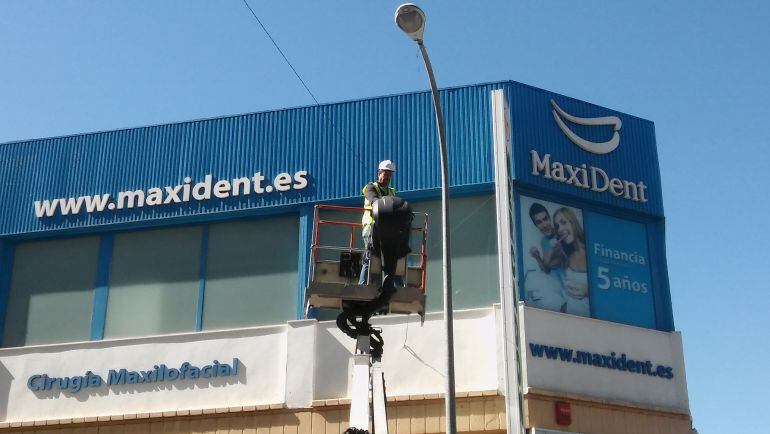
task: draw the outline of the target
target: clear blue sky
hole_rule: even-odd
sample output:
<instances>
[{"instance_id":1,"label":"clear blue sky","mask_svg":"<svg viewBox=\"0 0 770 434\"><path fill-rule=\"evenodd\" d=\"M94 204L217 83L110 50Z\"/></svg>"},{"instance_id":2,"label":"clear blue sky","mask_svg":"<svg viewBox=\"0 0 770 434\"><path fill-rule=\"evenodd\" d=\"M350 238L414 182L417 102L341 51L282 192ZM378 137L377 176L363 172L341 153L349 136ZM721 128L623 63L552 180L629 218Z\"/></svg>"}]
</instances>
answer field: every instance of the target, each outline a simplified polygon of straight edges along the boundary
<instances>
[{"instance_id":1,"label":"clear blue sky","mask_svg":"<svg viewBox=\"0 0 770 434\"><path fill-rule=\"evenodd\" d=\"M763 368L770 355L767 314L770 303L770 238L768 234L770 150L770 1L634 1L451 1L421 1L429 17L426 39L441 87L512 79L653 120L656 126L667 221L668 260L676 326L683 333L690 401L695 425L702 433L739 432L753 428L751 420L761 420L769 379ZM161 123L309 104L313 103L240 0L196 1L4 1L0 2L0 142ZM428 88L416 47L393 26L394 1L272 1L249 1L321 103Z\"/></svg>"}]
</instances>

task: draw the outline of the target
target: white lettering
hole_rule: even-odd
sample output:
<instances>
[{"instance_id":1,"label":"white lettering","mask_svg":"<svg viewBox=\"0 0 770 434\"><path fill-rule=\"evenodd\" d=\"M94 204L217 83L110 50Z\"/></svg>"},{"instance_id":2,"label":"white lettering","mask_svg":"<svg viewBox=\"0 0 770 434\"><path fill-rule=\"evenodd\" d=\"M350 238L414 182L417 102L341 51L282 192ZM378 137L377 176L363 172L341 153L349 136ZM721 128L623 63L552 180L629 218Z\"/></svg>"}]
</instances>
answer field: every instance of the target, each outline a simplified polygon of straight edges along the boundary
<instances>
[{"instance_id":1,"label":"white lettering","mask_svg":"<svg viewBox=\"0 0 770 434\"><path fill-rule=\"evenodd\" d=\"M536 150L530 150L531 160L531 174L535 176L543 176L543 178L575 186L575 187L601 193L607 191L614 196L637 202L647 202L646 191L647 187L643 181L635 182L618 178L611 177L601 168L584 164L576 165L566 164L556 161L551 162L551 154L544 154L542 159Z\"/></svg>"},{"instance_id":2,"label":"white lettering","mask_svg":"<svg viewBox=\"0 0 770 434\"><path fill-rule=\"evenodd\" d=\"M541 170L545 170L544 178L549 179L551 178L550 169L550 154L545 154L541 161L538 154L534 149L530 151L532 158L532 170L531 174L537 176Z\"/></svg>"},{"instance_id":3,"label":"white lettering","mask_svg":"<svg viewBox=\"0 0 770 434\"><path fill-rule=\"evenodd\" d=\"M634 201L638 201L638 196L637 185L634 183L629 181L623 180L623 187L625 193L623 197Z\"/></svg>"},{"instance_id":4,"label":"white lettering","mask_svg":"<svg viewBox=\"0 0 770 434\"><path fill-rule=\"evenodd\" d=\"M593 251L595 255L601 256L605 258L623 261L631 264L642 265L646 265L647 262L645 257L637 252L629 252L608 247L600 243L594 243Z\"/></svg>"},{"instance_id":5,"label":"white lettering","mask_svg":"<svg viewBox=\"0 0 770 434\"><path fill-rule=\"evenodd\" d=\"M568 173L569 177L565 183L574 185L579 188L586 188L580 181L577 176L584 170L580 168L575 168L570 165L564 165Z\"/></svg>"},{"instance_id":6,"label":"white lettering","mask_svg":"<svg viewBox=\"0 0 770 434\"><path fill-rule=\"evenodd\" d=\"M644 183L643 181L639 181L638 184L639 196L639 200L642 202L646 202L648 201L646 197L645 196L645 191L647 187Z\"/></svg>"},{"instance_id":7,"label":"white lettering","mask_svg":"<svg viewBox=\"0 0 770 434\"><path fill-rule=\"evenodd\" d=\"M220 200L243 195L269 193L274 190L282 192L305 189L308 185L308 171L300 170L291 174L286 172L280 173L274 178L274 185L263 186L262 182L266 178L259 172L255 172L253 176L219 180L215 182L211 174L205 175L204 180L193 185L193 179L186 176L180 184L161 187L153 187L146 190L130 190L118 192L114 201L110 194L90 195L34 201L34 213L37 218L54 217L57 213L63 216L77 214L82 211L89 213L102 212L106 210L129 209L186 202L192 199L200 201L211 199L212 195Z\"/></svg>"},{"instance_id":8,"label":"white lettering","mask_svg":"<svg viewBox=\"0 0 770 434\"><path fill-rule=\"evenodd\" d=\"M229 196L229 192L231 188L230 182L226 180L219 180L214 186L214 196L221 199L227 198Z\"/></svg>"},{"instance_id":9,"label":"white lettering","mask_svg":"<svg viewBox=\"0 0 770 434\"><path fill-rule=\"evenodd\" d=\"M165 201L164 199L164 204L168 204L173 202L176 203L182 202L178 195L179 192L182 188L181 184L176 186L168 186L164 187L167 195Z\"/></svg>"},{"instance_id":10,"label":"white lettering","mask_svg":"<svg viewBox=\"0 0 770 434\"><path fill-rule=\"evenodd\" d=\"M144 202L145 196L143 190L136 190L134 191L126 191L118 193L117 206L118 209L128 208L129 209L134 208L136 201L136 206L140 207L144 206ZM65 214L62 209L62 214Z\"/></svg>"},{"instance_id":11,"label":"white lettering","mask_svg":"<svg viewBox=\"0 0 770 434\"><path fill-rule=\"evenodd\" d=\"M558 162L554 162L552 165L551 171L551 175L555 181L564 182L567 180L564 176L564 168L562 163Z\"/></svg>"},{"instance_id":12,"label":"white lettering","mask_svg":"<svg viewBox=\"0 0 770 434\"><path fill-rule=\"evenodd\" d=\"M240 177L242 178L237 178L233 180L232 191L232 196L238 196L242 194L247 196L250 192L251 180L246 177Z\"/></svg>"},{"instance_id":13,"label":"white lettering","mask_svg":"<svg viewBox=\"0 0 770 434\"><path fill-rule=\"evenodd\" d=\"M157 188L152 188L148 190L148 194L146 198L146 205L151 206L159 205L163 203L163 193L161 189Z\"/></svg>"},{"instance_id":14,"label":"white lettering","mask_svg":"<svg viewBox=\"0 0 770 434\"><path fill-rule=\"evenodd\" d=\"M52 201L47 200L34 202L35 209L35 213L37 218L48 217L52 217L56 210L58 203L59 199L56 199Z\"/></svg>"},{"instance_id":15,"label":"white lettering","mask_svg":"<svg viewBox=\"0 0 770 434\"><path fill-rule=\"evenodd\" d=\"M591 174L592 184L591 191L602 192L608 189L609 183L609 179L606 173L601 169L597 167L591 166ZM597 172L602 176L604 183L603 187L598 187L598 184L596 176Z\"/></svg>"},{"instance_id":16,"label":"white lettering","mask_svg":"<svg viewBox=\"0 0 770 434\"><path fill-rule=\"evenodd\" d=\"M265 191L264 190L261 185L261 182L265 179L263 175L262 176L260 172L256 172L253 176L253 189L256 194L261 194Z\"/></svg>"},{"instance_id":17,"label":"white lettering","mask_svg":"<svg viewBox=\"0 0 770 434\"><path fill-rule=\"evenodd\" d=\"M211 198L212 179L212 175L209 174L205 176L204 181L196 184L192 189L192 197L197 200L207 200Z\"/></svg>"},{"instance_id":18,"label":"white lettering","mask_svg":"<svg viewBox=\"0 0 770 434\"><path fill-rule=\"evenodd\" d=\"M104 195L89 196L85 196L85 202L87 213L92 213L96 211L100 212L104 210L107 205L109 201L109 194L102 194Z\"/></svg>"},{"instance_id":19,"label":"white lettering","mask_svg":"<svg viewBox=\"0 0 770 434\"><path fill-rule=\"evenodd\" d=\"M291 175L287 173L281 173L276 176L274 181L275 189L279 191L287 191L291 189L291 185L292 179Z\"/></svg>"},{"instance_id":20,"label":"white lettering","mask_svg":"<svg viewBox=\"0 0 770 434\"><path fill-rule=\"evenodd\" d=\"M299 171L294 174L295 185L292 187L296 190L304 189L308 184L308 182L306 178L308 172L304 171Z\"/></svg>"},{"instance_id":21,"label":"white lettering","mask_svg":"<svg viewBox=\"0 0 770 434\"><path fill-rule=\"evenodd\" d=\"M610 181L610 187L609 189L611 193L615 196L621 196L623 193L623 185L621 180L617 178L612 178Z\"/></svg>"}]
</instances>

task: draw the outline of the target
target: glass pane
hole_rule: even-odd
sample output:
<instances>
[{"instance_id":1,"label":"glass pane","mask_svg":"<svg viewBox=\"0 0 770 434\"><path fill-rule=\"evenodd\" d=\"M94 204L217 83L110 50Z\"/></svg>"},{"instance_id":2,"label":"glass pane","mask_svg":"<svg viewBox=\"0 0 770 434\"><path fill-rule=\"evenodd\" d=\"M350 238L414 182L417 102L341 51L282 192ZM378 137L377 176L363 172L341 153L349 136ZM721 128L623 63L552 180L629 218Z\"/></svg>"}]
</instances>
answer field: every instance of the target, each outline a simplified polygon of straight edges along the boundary
<instances>
[{"instance_id":1,"label":"glass pane","mask_svg":"<svg viewBox=\"0 0 770 434\"><path fill-rule=\"evenodd\" d=\"M97 264L99 241L98 236L72 239L25 243L16 245L4 332L3 343L5 347L89 340L93 293Z\"/></svg>"},{"instance_id":2,"label":"glass pane","mask_svg":"<svg viewBox=\"0 0 770 434\"><path fill-rule=\"evenodd\" d=\"M487 195L455 198L450 198L449 218L450 222L450 252L452 259L452 284L454 309L486 307L499 302L496 220L494 196ZM426 312L443 310L442 246L441 223L441 200L420 202L411 202L414 211L429 213L429 228L427 248Z\"/></svg>"},{"instance_id":3,"label":"glass pane","mask_svg":"<svg viewBox=\"0 0 770 434\"><path fill-rule=\"evenodd\" d=\"M115 236L109 282L110 281L104 337L109 338L163 334L194 331L197 314L197 297L199 281L199 262L202 231L200 227L177 228L120 234Z\"/></svg>"},{"instance_id":4,"label":"glass pane","mask_svg":"<svg viewBox=\"0 0 770 434\"><path fill-rule=\"evenodd\" d=\"M347 249L352 245L353 249L363 250L363 242L360 225L362 217L362 211L332 210L319 210L319 218L328 222L343 222L357 224L354 227L338 224L327 223L319 226L318 239L319 246L324 247L331 247L327 249L319 248L318 253L318 260L339 260L340 254L340 249Z\"/></svg>"},{"instance_id":5,"label":"glass pane","mask_svg":"<svg viewBox=\"0 0 770 434\"><path fill-rule=\"evenodd\" d=\"M231 223L210 225L203 316L203 328L207 330L282 323L296 318L297 271L299 220L298 215L292 215Z\"/></svg>"}]
</instances>

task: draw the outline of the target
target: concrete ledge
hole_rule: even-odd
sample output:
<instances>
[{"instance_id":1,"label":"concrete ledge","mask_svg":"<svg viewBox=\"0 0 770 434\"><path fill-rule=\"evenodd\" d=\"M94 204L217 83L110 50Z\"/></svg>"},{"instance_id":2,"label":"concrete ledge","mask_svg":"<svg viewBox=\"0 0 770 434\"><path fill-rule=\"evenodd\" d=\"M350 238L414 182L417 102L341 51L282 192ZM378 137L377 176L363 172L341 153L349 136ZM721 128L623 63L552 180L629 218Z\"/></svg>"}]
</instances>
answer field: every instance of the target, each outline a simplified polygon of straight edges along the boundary
<instances>
[{"instance_id":1,"label":"concrete ledge","mask_svg":"<svg viewBox=\"0 0 770 434\"><path fill-rule=\"evenodd\" d=\"M228 413L241 413L261 411L273 411L286 409L285 403L276 403L274 404L268 404L202 409L192 409L146 413L141 413L110 415L104 415L96 417L84 417L64 419L51 419L18 421L0 422L0 431L13 428L66 425L80 424L99 425L105 425L128 421L134 421L142 419L162 419L195 416L201 416L216 415Z\"/></svg>"},{"instance_id":2,"label":"concrete ledge","mask_svg":"<svg viewBox=\"0 0 770 434\"><path fill-rule=\"evenodd\" d=\"M302 409L288 409L284 403L265 404L201 409L191 409L159 412L110 415L104 415L96 417L61 419L0 422L0 431L7 430L12 428L84 424L101 426L130 421L163 419L185 417L206 417L237 413L251 413L264 412L275 413L282 410L288 411L292 413L310 411L316 408L327 408L332 409L350 406L351 401L348 397L339 399L314 400L310 408ZM430 401L443 400L445 395L439 393L435 394L420 394L388 397L388 402L397 406L408 405L417 401ZM500 394L495 390L456 393L457 397L464 400L495 396ZM549 396L543 390L536 394L530 390L531 397ZM580 399L586 400L585 396Z\"/></svg>"},{"instance_id":3,"label":"concrete ledge","mask_svg":"<svg viewBox=\"0 0 770 434\"><path fill-rule=\"evenodd\" d=\"M626 401L595 398L587 396L534 388L528 388L524 394L524 399L535 399L552 400L561 399L584 403L586 405L617 409L643 411L660 414L661 413L679 416L691 417L690 412L686 410L635 403Z\"/></svg>"}]
</instances>

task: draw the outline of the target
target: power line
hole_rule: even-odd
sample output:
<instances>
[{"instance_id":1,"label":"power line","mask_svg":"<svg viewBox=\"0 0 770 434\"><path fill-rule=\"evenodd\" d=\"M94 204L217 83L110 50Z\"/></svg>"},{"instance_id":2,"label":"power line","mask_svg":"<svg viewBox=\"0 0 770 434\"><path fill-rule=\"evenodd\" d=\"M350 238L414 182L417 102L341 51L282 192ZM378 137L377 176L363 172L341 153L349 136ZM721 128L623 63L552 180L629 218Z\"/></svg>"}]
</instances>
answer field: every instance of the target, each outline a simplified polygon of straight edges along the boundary
<instances>
[{"instance_id":1,"label":"power line","mask_svg":"<svg viewBox=\"0 0 770 434\"><path fill-rule=\"evenodd\" d=\"M246 0L242 0L246 7L248 8L252 15L289 67L318 107L321 108L323 114L327 121L332 127L337 134L343 141L353 152L364 170L368 167L362 160L356 149L350 144L346 138L328 115L325 108L321 106L321 105L306 83L281 49L270 33Z\"/></svg>"},{"instance_id":2,"label":"power line","mask_svg":"<svg viewBox=\"0 0 770 434\"><path fill-rule=\"evenodd\" d=\"M251 13L272 43L277 50L281 55L287 64L301 83L305 89L317 105L321 105L320 104L312 92L287 57L283 52L269 32L262 22L251 7L246 0L242 0Z\"/></svg>"}]
</instances>

